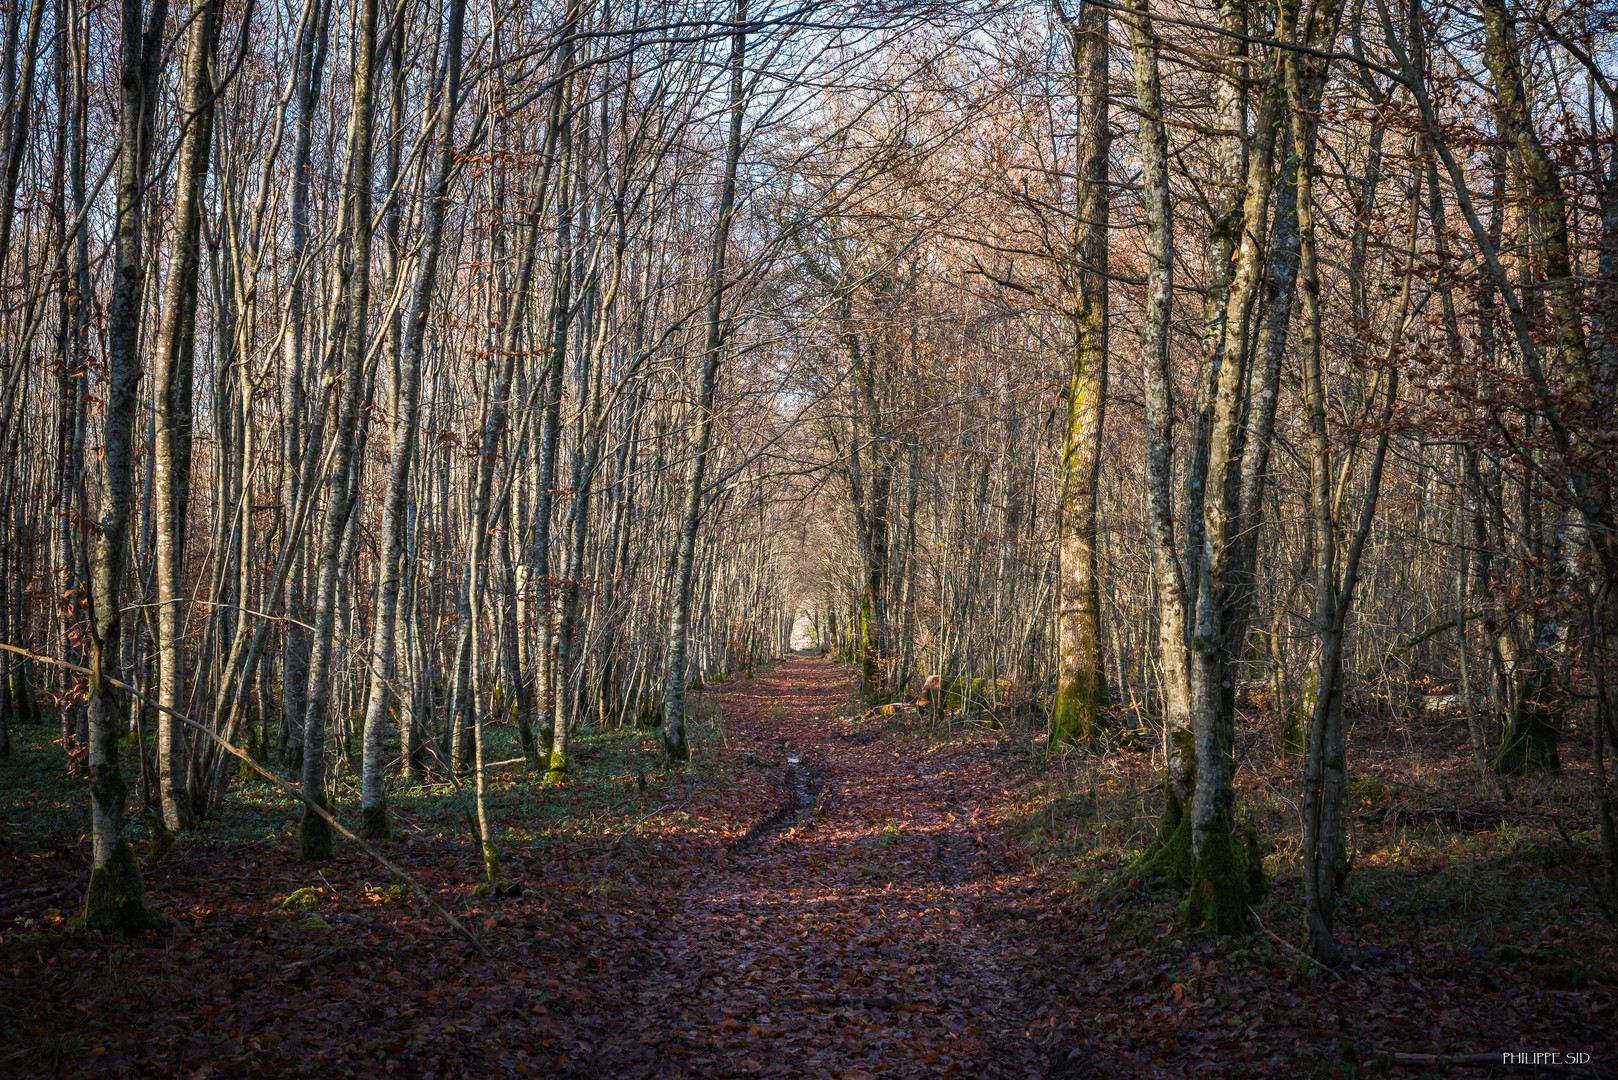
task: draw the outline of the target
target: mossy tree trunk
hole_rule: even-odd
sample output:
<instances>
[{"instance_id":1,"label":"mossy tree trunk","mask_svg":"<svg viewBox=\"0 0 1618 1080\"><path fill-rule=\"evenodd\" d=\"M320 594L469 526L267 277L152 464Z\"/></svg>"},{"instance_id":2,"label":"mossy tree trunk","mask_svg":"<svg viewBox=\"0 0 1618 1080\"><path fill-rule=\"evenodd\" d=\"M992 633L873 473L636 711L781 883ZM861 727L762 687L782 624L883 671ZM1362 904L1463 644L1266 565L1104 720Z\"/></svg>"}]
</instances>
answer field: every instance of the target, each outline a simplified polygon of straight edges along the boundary
<instances>
[{"instance_id":1,"label":"mossy tree trunk","mask_svg":"<svg viewBox=\"0 0 1618 1080\"><path fill-rule=\"evenodd\" d=\"M1063 271L1065 289L1071 301L1074 342L1063 444L1059 521L1058 668L1050 744L1094 746L1103 731L1109 700L1102 650L1101 614L1096 555L1097 509L1108 374L1109 324L1108 244L1110 128L1109 124L1107 12L1092 4L1084 4L1075 20L1057 5L1068 40L1077 101L1076 144L1079 154L1073 251Z\"/></svg>"},{"instance_id":2,"label":"mossy tree trunk","mask_svg":"<svg viewBox=\"0 0 1618 1080\"><path fill-rule=\"evenodd\" d=\"M1554 679L1543 659L1544 651L1536 649L1530 675L1512 711L1500 748L1491 765L1494 771L1501 774L1526 775L1535 768L1552 772L1560 770L1558 749L1559 733L1555 715L1546 703L1554 692Z\"/></svg>"}]
</instances>

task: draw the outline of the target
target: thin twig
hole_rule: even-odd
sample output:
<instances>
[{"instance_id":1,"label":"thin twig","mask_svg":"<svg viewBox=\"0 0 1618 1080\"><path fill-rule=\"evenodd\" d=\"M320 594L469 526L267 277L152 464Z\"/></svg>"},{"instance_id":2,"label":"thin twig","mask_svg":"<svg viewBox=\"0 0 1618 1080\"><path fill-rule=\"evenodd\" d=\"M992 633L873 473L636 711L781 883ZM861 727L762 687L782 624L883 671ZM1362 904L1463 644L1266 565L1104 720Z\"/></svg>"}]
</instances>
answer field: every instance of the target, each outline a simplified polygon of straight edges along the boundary
<instances>
[{"instance_id":1,"label":"thin twig","mask_svg":"<svg viewBox=\"0 0 1618 1080\"><path fill-rule=\"evenodd\" d=\"M610 851L626 835L631 831L637 828L646 821L668 809L675 804L667 803L661 807L644 816L617 834L612 843L607 846L606 850Z\"/></svg>"},{"instance_id":2,"label":"thin twig","mask_svg":"<svg viewBox=\"0 0 1618 1080\"><path fill-rule=\"evenodd\" d=\"M1335 969L1316 958L1309 956L1295 946L1280 937L1266 927L1254 909L1249 906L1248 910L1261 930L1275 941L1313 965L1317 966L1330 973L1339 980L1345 977Z\"/></svg>"}]
</instances>

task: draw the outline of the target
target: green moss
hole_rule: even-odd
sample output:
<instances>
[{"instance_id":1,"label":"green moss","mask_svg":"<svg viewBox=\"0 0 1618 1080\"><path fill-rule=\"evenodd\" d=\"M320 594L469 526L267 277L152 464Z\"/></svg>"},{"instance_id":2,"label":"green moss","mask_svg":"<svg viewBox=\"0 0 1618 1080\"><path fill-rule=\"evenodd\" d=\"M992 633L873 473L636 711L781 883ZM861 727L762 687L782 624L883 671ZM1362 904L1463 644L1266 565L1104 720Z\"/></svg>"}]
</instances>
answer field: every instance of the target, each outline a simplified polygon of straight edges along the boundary
<instances>
[{"instance_id":1,"label":"green moss","mask_svg":"<svg viewBox=\"0 0 1618 1080\"><path fill-rule=\"evenodd\" d=\"M238 779L242 782L254 781L259 779L259 774L248 761L238 759ZM256 733L251 733L243 748L247 755L255 761L262 760L262 748L259 746Z\"/></svg>"},{"instance_id":2,"label":"green moss","mask_svg":"<svg viewBox=\"0 0 1618 1080\"><path fill-rule=\"evenodd\" d=\"M329 929L330 925L325 919L315 915L310 915L298 920L293 924L295 928L308 931L319 931Z\"/></svg>"},{"instance_id":3,"label":"green moss","mask_svg":"<svg viewBox=\"0 0 1618 1080\"><path fill-rule=\"evenodd\" d=\"M1190 817L1181 810L1175 797L1170 793L1165 803L1164 817L1160 827L1167 830L1166 838L1159 838L1126 872L1126 878L1146 882L1162 876L1166 887L1182 891L1190 885L1193 875Z\"/></svg>"},{"instance_id":4,"label":"green moss","mask_svg":"<svg viewBox=\"0 0 1618 1080\"><path fill-rule=\"evenodd\" d=\"M83 929L124 933L136 933L146 930L165 930L175 925L175 920L150 908L145 901L142 877L132 850L126 841L120 838L106 864L92 870L86 895L84 914L75 925Z\"/></svg>"},{"instance_id":5,"label":"green moss","mask_svg":"<svg viewBox=\"0 0 1618 1080\"><path fill-rule=\"evenodd\" d=\"M501 879L501 862L499 854L494 844L490 842L483 842L482 847L487 881L491 883L499 883Z\"/></svg>"},{"instance_id":6,"label":"green moss","mask_svg":"<svg viewBox=\"0 0 1618 1080\"><path fill-rule=\"evenodd\" d=\"M154 833L147 852L147 860L148 864L154 864L163 858L175 845L178 835L164 826L160 818L154 817Z\"/></svg>"},{"instance_id":7,"label":"green moss","mask_svg":"<svg viewBox=\"0 0 1618 1080\"><path fill-rule=\"evenodd\" d=\"M1059 683L1052 717L1050 743L1051 747L1075 746L1092 750L1098 746L1105 731L1111 703L1105 680L1082 675Z\"/></svg>"},{"instance_id":8,"label":"green moss","mask_svg":"<svg viewBox=\"0 0 1618 1080\"><path fill-rule=\"evenodd\" d=\"M322 862L330 860L333 855L333 832L328 821L306 804L300 822L298 840L298 859L303 862ZM330 799L323 793L314 800L324 809L330 811Z\"/></svg>"},{"instance_id":9,"label":"green moss","mask_svg":"<svg viewBox=\"0 0 1618 1080\"><path fill-rule=\"evenodd\" d=\"M1367 777L1363 777L1350 784L1350 793L1352 797L1359 799L1367 799L1373 801L1380 801L1386 797L1386 791L1380 783L1373 779Z\"/></svg>"},{"instance_id":10,"label":"green moss","mask_svg":"<svg viewBox=\"0 0 1618 1080\"><path fill-rule=\"evenodd\" d=\"M37 932L29 932L18 934L7 934L0 949L0 954L9 955L29 956L37 954L44 955L53 955L67 945L64 936Z\"/></svg>"},{"instance_id":11,"label":"green moss","mask_svg":"<svg viewBox=\"0 0 1618 1080\"><path fill-rule=\"evenodd\" d=\"M1263 851L1260 843L1256 824L1250 819L1242 828L1242 842L1247 882L1247 899L1249 904L1261 898L1268 889L1269 882L1265 872ZM1341 874L1346 877L1347 869L1347 860L1340 860ZM1340 877L1337 888L1342 889L1343 882Z\"/></svg>"},{"instance_id":12,"label":"green moss","mask_svg":"<svg viewBox=\"0 0 1618 1080\"><path fill-rule=\"evenodd\" d=\"M1554 718L1536 699L1545 688L1543 677L1536 676L1531 682L1514 712L1500 750L1491 766L1498 773L1524 775L1536 768L1551 772L1560 771L1557 743L1559 735Z\"/></svg>"},{"instance_id":13,"label":"green moss","mask_svg":"<svg viewBox=\"0 0 1618 1080\"><path fill-rule=\"evenodd\" d=\"M306 911L316 909L320 906L320 895L318 890L311 887L305 887L294 891L281 901L280 906L283 910L294 911Z\"/></svg>"},{"instance_id":14,"label":"green moss","mask_svg":"<svg viewBox=\"0 0 1618 1080\"><path fill-rule=\"evenodd\" d=\"M1189 885L1193 870L1189 819L1176 793L1175 786L1170 776L1165 775L1163 780L1164 804L1156 836L1150 846L1123 873L1124 882L1147 881L1163 876L1166 886L1181 891ZM1185 764L1187 790L1194 790L1195 778L1194 738L1189 727L1173 730L1170 737L1175 758Z\"/></svg>"},{"instance_id":15,"label":"green moss","mask_svg":"<svg viewBox=\"0 0 1618 1080\"><path fill-rule=\"evenodd\" d=\"M569 764L568 755L564 752L553 750L549 757L549 769L546 777L549 782L558 783L565 781Z\"/></svg>"},{"instance_id":16,"label":"green moss","mask_svg":"<svg viewBox=\"0 0 1618 1080\"><path fill-rule=\"evenodd\" d=\"M866 591L862 595L859 621L860 625L861 659L861 695L865 701L874 701L880 694L881 688L879 679L870 592Z\"/></svg>"},{"instance_id":17,"label":"green moss","mask_svg":"<svg viewBox=\"0 0 1618 1080\"><path fill-rule=\"evenodd\" d=\"M392 834L386 799L384 795L377 803L369 806L361 806L361 825L358 836L368 841L379 841L391 839Z\"/></svg>"},{"instance_id":18,"label":"green moss","mask_svg":"<svg viewBox=\"0 0 1618 1080\"><path fill-rule=\"evenodd\" d=\"M1195 857L1188 896L1178 910L1188 927L1222 935L1239 933L1247 928L1247 906L1254 897L1254 880L1250 865L1250 853L1244 837L1239 839L1230 826L1223 810L1211 819L1204 831L1201 851Z\"/></svg>"},{"instance_id":19,"label":"green moss","mask_svg":"<svg viewBox=\"0 0 1618 1080\"><path fill-rule=\"evenodd\" d=\"M1295 703L1287 712L1282 734L1282 753L1285 758L1302 758L1306 748L1301 710Z\"/></svg>"},{"instance_id":20,"label":"green moss","mask_svg":"<svg viewBox=\"0 0 1618 1080\"><path fill-rule=\"evenodd\" d=\"M1108 944L1116 948L1136 948L1148 946L1157 939L1157 925L1162 912L1149 909L1135 909L1121 913L1113 919L1107 927L1105 939Z\"/></svg>"},{"instance_id":21,"label":"green moss","mask_svg":"<svg viewBox=\"0 0 1618 1080\"><path fill-rule=\"evenodd\" d=\"M1170 765L1181 770L1183 781L1176 783L1172 770L1165 770L1164 785L1166 794L1165 819L1166 829L1160 829L1159 838L1165 838L1178 823L1179 812L1194 793L1197 775L1194 733L1189 726L1174 729L1170 735ZM1175 814L1171 821L1167 817L1171 804ZM1183 802L1179 796L1180 791L1184 791Z\"/></svg>"}]
</instances>

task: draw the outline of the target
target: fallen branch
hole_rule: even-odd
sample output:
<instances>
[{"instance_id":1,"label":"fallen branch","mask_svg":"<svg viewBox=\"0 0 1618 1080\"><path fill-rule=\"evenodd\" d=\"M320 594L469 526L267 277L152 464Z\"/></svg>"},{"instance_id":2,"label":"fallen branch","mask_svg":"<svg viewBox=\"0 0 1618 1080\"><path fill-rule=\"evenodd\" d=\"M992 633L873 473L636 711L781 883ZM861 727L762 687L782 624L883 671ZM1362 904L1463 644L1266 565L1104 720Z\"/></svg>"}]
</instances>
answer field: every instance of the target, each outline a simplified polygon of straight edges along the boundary
<instances>
[{"instance_id":1,"label":"fallen branch","mask_svg":"<svg viewBox=\"0 0 1618 1080\"><path fill-rule=\"evenodd\" d=\"M1328 972L1339 980L1343 979L1342 974L1318 959L1310 956L1266 927L1254 909L1249 906L1248 910L1261 931L1278 943L1312 965L1317 966Z\"/></svg>"},{"instance_id":2,"label":"fallen branch","mask_svg":"<svg viewBox=\"0 0 1618 1080\"><path fill-rule=\"evenodd\" d=\"M1439 825L1453 828L1456 832L1469 833L1495 828L1503 822L1520 823L1543 820L1551 815L1546 814L1494 808L1479 810L1456 805L1439 807L1417 808L1402 804L1395 804L1381 812L1381 824L1384 829L1410 825Z\"/></svg>"},{"instance_id":3,"label":"fallen branch","mask_svg":"<svg viewBox=\"0 0 1618 1080\"><path fill-rule=\"evenodd\" d=\"M131 695L146 705L183 722L215 741L223 750L241 760L265 778L291 792L309 809L317 814L343 836L405 883L442 918L484 955L492 956L487 947L467 928L434 899L430 892L410 875L389 860L367 842L341 824L332 814L305 795L300 786L282 779L256 761L246 752L230 743L209 728L177 710L164 706L120 680L103 676L106 682ZM0 650L9 651L33 661L50 665L88 677L94 677L89 669L50 657L34 654L16 646L0 643Z\"/></svg>"},{"instance_id":4,"label":"fallen branch","mask_svg":"<svg viewBox=\"0 0 1618 1080\"><path fill-rule=\"evenodd\" d=\"M605 850L610 850L627 834L649 819L672 807L674 803L666 803L661 807L647 814L617 834L612 842Z\"/></svg>"},{"instance_id":5,"label":"fallen branch","mask_svg":"<svg viewBox=\"0 0 1618 1080\"><path fill-rule=\"evenodd\" d=\"M0 893L0 904L53 894L63 891L64 886L56 885L51 886L29 887L10 890L4 893Z\"/></svg>"},{"instance_id":6,"label":"fallen branch","mask_svg":"<svg viewBox=\"0 0 1618 1080\"><path fill-rule=\"evenodd\" d=\"M54 902L83 891L87 883L85 878L65 886L52 886L28 888L12 891L0 899L16 901L0 910L0 919L8 919L43 903Z\"/></svg>"}]
</instances>

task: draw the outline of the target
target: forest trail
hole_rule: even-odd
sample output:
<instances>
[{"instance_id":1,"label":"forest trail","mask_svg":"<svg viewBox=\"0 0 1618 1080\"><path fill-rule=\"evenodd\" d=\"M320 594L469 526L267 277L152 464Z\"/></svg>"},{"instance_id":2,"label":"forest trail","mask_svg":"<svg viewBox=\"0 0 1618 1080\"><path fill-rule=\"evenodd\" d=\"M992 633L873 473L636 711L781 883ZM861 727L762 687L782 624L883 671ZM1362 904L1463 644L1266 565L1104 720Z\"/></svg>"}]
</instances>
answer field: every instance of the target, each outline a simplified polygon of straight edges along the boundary
<instances>
[{"instance_id":1,"label":"forest trail","mask_svg":"<svg viewBox=\"0 0 1618 1080\"><path fill-rule=\"evenodd\" d=\"M1048 1031L1039 999L1022 1000L1018 984L1026 950L993 941L992 924L1037 919L1036 884L998 835L1010 796L999 769L963 745L932 746L878 720L833 719L849 701L848 675L824 659L797 654L754 679L710 691L728 733L746 739L744 758L751 781L772 780L780 795L775 812L730 822L731 841L708 865L689 876L652 948L671 961L641 970L626 997L629 1005L680 1002L679 1022L654 1024L638 1045L653 1073L688 1069L696 1075L887 1076L1061 1077L1087 1075L1075 1048L1039 1041Z\"/></svg>"}]
</instances>

